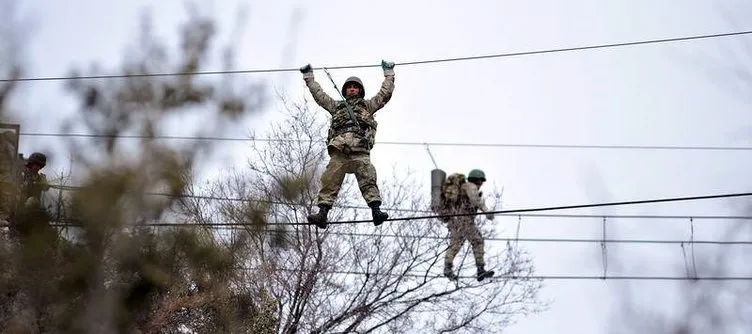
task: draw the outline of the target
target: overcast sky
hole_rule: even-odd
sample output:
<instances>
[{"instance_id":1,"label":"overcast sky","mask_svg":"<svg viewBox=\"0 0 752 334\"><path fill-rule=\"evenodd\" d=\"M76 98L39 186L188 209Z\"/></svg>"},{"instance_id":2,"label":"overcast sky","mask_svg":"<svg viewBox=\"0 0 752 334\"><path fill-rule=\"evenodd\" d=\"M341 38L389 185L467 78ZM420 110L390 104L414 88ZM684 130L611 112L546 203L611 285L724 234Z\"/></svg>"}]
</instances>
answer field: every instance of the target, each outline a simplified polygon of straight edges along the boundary
<instances>
[{"instance_id":1,"label":"overcast sky","mask_svg":"<svg viewBox=\"0 0 752 334\"><path fill-rule=\"evenodd\" d=\"M751 144L748 101L710 77L712 72L731 85L738 83L723 70L741 60L720 54L719 47L752 40L752 36L516 57L403 66L396 66L396 90L390 103L377 114L379 141L553 144L735 146ZM581 46L728 32L752 28L749 24L733 27L724 21L713 1L680 0L466 1L401 2L388 0L372 3L340 1L281 1L249 2L249 18L237 56L237 69L364 64L378 64L382 58L396 62ZM750 164L747 151L571 149L430 146L439 166L449 172L483 168L491 184L504 188L504 209L738 192L746 191ZM104 1L86 0L50 1L26 0L23 13L33 16L35 25L29 40L27 76L64 76L72 65L87 67L92 61L116 71L128 46L135 41L141 9L152 9L156 33L174 45L185 11L181 1ZM548 312L519 320L507 334L550 333L605 333L624 283L617 281L547 281L541 296L554 302ZM672 276L684 273L681 248L677 245L608 245L610 274ZM45 122L23 123L23 132L58 132L60 120L76 108L59 81L27 82L15 102L27 120L43 116ZM524 245L534 253L537 272L542 275L601 275L602 268L599 244L535 244ZM683 239L689 236L689 220L651 220L624 219L608 221L610 238ZM524 218L520 237L601 237L600 219ZM569 213L720 215L741 213L722 200L581 210ZM377 144L371 156L379 172L386 176L393 166L417 169L427 186L432 163L423 146ZM240 75L241 79L262 79L296 99L308 94L299 72ZM656 298L671 299L670 291L684 283L667 281L638 282L644 307L654 307ZM383 77L380 67L331 71L338 84L351 74L362 77L369 97L376 92ZM220 19L219 35L226 40L240 1L223 1L203 7ZM54 137L22 137L21 150L28 156L32 151L60 149ZM244 143L225 143L218 161L242 167ZM695 222L695 239L717 238L725 221ZM749 22L752 7L739 1L725 1L739 23ZM249 128L261 129L273 116L266 115L224 135L244 136ZM496 219L498 234L514 234L516 218ZM316 71L316 78L329 93L336 94L323 72ZM66 167L59 160L50 162L52 172ZM503 244L488 242L486 248L501 252ZM289 22L296 14L301 19L296 27ZM177 126L169 135L186 135ZM718 246L697 246L698 253Z\"/></svg>"}]
</instances>

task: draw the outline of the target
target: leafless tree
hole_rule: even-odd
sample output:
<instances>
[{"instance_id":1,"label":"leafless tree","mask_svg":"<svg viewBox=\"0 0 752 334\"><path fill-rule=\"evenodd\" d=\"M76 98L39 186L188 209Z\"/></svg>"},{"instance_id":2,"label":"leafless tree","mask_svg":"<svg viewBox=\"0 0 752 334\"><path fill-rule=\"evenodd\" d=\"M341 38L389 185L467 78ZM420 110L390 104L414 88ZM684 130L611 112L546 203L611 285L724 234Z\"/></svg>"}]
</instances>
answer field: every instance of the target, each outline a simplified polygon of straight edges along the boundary
<instances>
[{"instance_id":1,"label":"leafless tree","mask_svg":"<svg viewBox=\"0 0 752 334\"><path fill-rule=\"evenodd\" d=\"M430 215L423 186L414 179L410 171L379 175L384 206L395 216L409 218L403 221L392 221L375 228L370 222L333 224L323 231L306 223L306 216L314 205L326 156L324 136L328 124L320 120L320 113L304 101L296 104L280 96L286 107L282 112L285 120L272 126L264 140L250 142L251 156L248 161L247 172L237 171L202 191L211 193L211 200L196 198L186 201L183 214L205 224L226 225L216 233L234 237L246 236L245 252L235 252L245 263L240 269L249 276L246 284L256 291L268 291L277 302L278 333L395 332L498 332L513 322L516 317L542 310L544 306L537 298L540 282L529 277L534 272L531 260L523 250L511 245L502 250L486 248L487 260L501 277L477 282L474 277L472 256L460 267L466 277L456 284L442 276L443 254L448 245L446 227L436 219L416 219L421 215ZM348 176L330 217L330 221L369 220L370 215L352 176ZM484 225L485 236L492 236L492 230Z\"/></svg>"}]
</instances>

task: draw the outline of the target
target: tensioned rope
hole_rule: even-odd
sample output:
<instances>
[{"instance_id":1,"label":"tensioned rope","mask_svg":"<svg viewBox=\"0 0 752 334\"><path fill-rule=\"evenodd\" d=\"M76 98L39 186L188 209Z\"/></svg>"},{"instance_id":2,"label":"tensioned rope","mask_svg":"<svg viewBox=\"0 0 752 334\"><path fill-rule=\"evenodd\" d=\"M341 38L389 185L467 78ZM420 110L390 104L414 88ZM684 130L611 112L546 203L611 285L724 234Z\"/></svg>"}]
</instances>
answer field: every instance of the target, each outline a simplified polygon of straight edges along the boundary
<instances>
[{"instance_id":1,"label":"tensioned rope","mask_svg":"<svg viewBox=\"0 0 752 334\"><path fill-rule=\"evenodd\" d=\"M595 203L572 205L531 208L491 211L486 213L482 212L445 214L441 215L430 215L407 217L390 218L385 221L400 221L430 219L435 219L466 216L473 216L489 214L497 215L498 214L507 214L542 211L550 211L597 207L612 206L618 206L644 204L669 202L686 201L727 198L752 196L752 192L744 193L732 193L712 195L662 198L657 199L609 202ZM365 223L372 222L372 220L351 220L347 221L337 221L327 222L330 224L342 224ZM56 185L56 187L63 189L80 189L80 187L64 186ZM310 225L307 223L277 223L280 225ZM174 196L167 194L159 194L161 195ZM176 197L185 197L178 194Z\"/></svg>"},{"instance_id":2,"label":"tensioned rope","mask_svg":"<svg viewBox=\"0 0 752 334\"><path fill-rule=\"evenodd\" d=\"M396 62L395 65L402 66L474 60L542 54L589 50L629 46L707 39L752 34L752 30L735 32L699 35L670 38L643 40L637 41L564 48L505 53L471 56L434 59L403 62ZM14 79L8 78L0 79L0 82L27 81L48 81L94 79L124 78L133 77L153 77L199 75L217 75L286 72L300 71L298 68L276 68L270 69L230 70L186 72L156 73L103 75L73 76L41 77L31 77ZM345 65L337 66L315 67L314 70L331 69L345 69L377 67L381 64L370 64L368 65Z\"/></svg>"},{"instance_id":3,"label":"tensioned rope","mask_svg":"<svg viewBox=\"0 0 752 334\"><path fill-rule=\"evenodd\" d=\"M688 201L725 198L752 196L752 193L732 193L728 194L724 194L700 196L664 198L656 199L597 203L573 205L544 207L522 209L518 209L491 211L486 213L481 212L467 213L460 213L440 215L432 215L408 217L389 218L385 221L402 221L428 219L434 219L455 217L468 216L474 216L488 214L503 214L542 211L546 211L563 210L585 208L611 206L618 206L642 204L683 201ZM365 223L372 222L372 220L351 220L347 221L338 221L328 222L328 224L342 224ZM289 225L309 225L306 223L286 223Z\"/></svg>"},{"instance_id":4,"label":"tensioned rope","mask_svg":"<svg viewBox=\"0 0 752 334\"><path fill-rule=\"evenodd\" d=\"M415 146L443 146L474 147L496 147L519 148L545 148L568 149L614 149L637 150L685 150L708 151L752 151L752 146L712 146L704 145L700 146L688 145L600 145L578 144L535 144L513 143L473 143L451 142L421 142L399 141L376 141L377 144L386 145ZM298 139L252 138L205 136L181 136L159 135L150 136L142 135L118 135L75 133L20 132L18 136L48 137L106 138L139 139L193 140L198 141L223 141L246 142L314 142L314 140ZM323 138L320 142L324 142Z\"/></svg>"},{"instance_id":5,"label":"tensioned rope","mask_svg":"<svg viewBox=\"0 0 752 334\"><path fill-rule=\"evenodd\" d=\"M603 239L581 238L536 238L514 237L484 237L484 241L519 242L550 243L613 243L636 244L698 244L721 245L752 245L752 240L688 240L666 239ZM240 227L247 227L248 224L222 223L196 223L177 222L175 223L146 223L125 227L205 227L218 230L226 229L270 234L279 233L297 233L293 230L282 230L278 229L250 227L246 229ZM390 238L399 238L420 239L443 240L449 239L445 236L406 234L374 233L348 232L342 232L328 231L327 234L331 235L375 238L379 237ZM81 226L80 224L68 222L63 223L59 222L53 222L48 226L57 227L76 227ZM7 226L7 224L0 224L0 226Z\"/></svg>"},{"instance_id":6,"label":"tensioned rope","mask_svg":"<svg viewBox=\"0 0 752 334\"><path fill-rule=\"evenodd\" d=\"M590 275L521 275L499 274L485 280L490 281L510 279L515 280L661 280L684 281L704 280L707 281L722 281L731 280L752 281L752 276L700 276L696 277L690 276L648 276L626 275L608 275L602 276ZM355 271L321 270L317 272L328 274L361 275L395 277L407 277L429 279L447 279L443 275L428 272L419 274L414 272L398 273L386 273ZM312 270L280 268L276 268L272 270L295 272L308 272ZM261 268L245 267L238 268L238 270L258 270ZM459 278L475 280L475 276L459 276Z\"/></svg>"},{"instance_id":7,"label":"tensioned rope","mask_svg":"<svg viewBox=\"0 0 752 334\"><path fill-rule=\"evenodd\" d=\"M606 214L546 214L524 213L512 213L497 213L495 216L526 217L553 218L611 218L615 219L619 218L632 219L684 219L707 220L752 220L752 216L744 215L680 215L676 214L670 215ZM276 205L299 206L305 207L309 205L300 203L233 197L187 194L175 195L166 193L154 192L146 192L145 195L179 198L185 198L214 201L225 201L274 204ZM434 213L432 210L408 208L386 207L384 210L409 213ZM50 184L51 188L72 191L80 190L83 187L77 186L58 185ZM366 206L335 204L333 208L371 210ZM243 226L236 223L217 223L216 226ZM184 224L182 223L154 223L158 226L169 224ZM193 223L185 223L185 225L193 225Z\"/></svg>"}]
</instances>

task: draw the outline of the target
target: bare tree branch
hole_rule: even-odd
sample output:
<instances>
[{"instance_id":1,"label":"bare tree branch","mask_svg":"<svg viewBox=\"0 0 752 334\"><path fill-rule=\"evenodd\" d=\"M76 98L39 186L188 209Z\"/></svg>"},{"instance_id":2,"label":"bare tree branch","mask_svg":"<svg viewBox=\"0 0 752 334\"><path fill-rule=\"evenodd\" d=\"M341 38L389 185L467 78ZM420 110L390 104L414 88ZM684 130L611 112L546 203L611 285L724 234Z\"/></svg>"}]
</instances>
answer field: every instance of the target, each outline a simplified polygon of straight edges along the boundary
<instances>
[{"instance_id":1,"label":"bare tree branch","mask_svg":"<svg viewBox=\"0 0 752 334\"><path fill-rule=\"evenodd\" d=\"M391 331L452 331L482 328L486 330L511 323L514 316L542 310L542 304L535 299L540 283L533 280L492 280L456 285L434 272L449 242L436 236L446 237L446 228L436 220L389 223L376 228L380 232L401 236L429 236L433 238L391 238L378 233L367 238L352 233L362 232L363 226L343 224L323 230L303 224L315 201L326 156L324 141L327 124L316 118L316 111L308 107L308 102L292 103L280 95L286 107L282 111L283 120L272 126L264 137L276 139L306 139L306 141L282 140L250 143L252 155L248 160L248 176L220 182L223 186L206 189L234 189L243 191L224 195L250 199L274 199L279 201L269 205L265 216L271 227L277 221L297 224L284 228L284 248L274 242L273 234L252 230L256 242L247 251L253 254L266 254L262 257L247 256L247 267L268 267L252 284L268 289L279 299L280 333L368 332ZM420 195L420 187L410 170L405 173L380 176L380 186L384 203L417 210L426 210L428 197ZM487 251L489 263L498 263L503 273L525 277L532 272L531 263L522 250L510 245L505 258L493 251ZM353 219L368 214L367 210L341 208L341 204L354 206L363 201L353 178L347 177L330 219ZM246 204L234 202L222 204L233 209L223 210L221 220L243 220L234 215ZM431 313L438 320L431 322L420 322L415 319ZM491 229L481 223L485 234L492 236ZM500 195L493 191L491 197L500 200Z\"/></svg>"}]
</instances>

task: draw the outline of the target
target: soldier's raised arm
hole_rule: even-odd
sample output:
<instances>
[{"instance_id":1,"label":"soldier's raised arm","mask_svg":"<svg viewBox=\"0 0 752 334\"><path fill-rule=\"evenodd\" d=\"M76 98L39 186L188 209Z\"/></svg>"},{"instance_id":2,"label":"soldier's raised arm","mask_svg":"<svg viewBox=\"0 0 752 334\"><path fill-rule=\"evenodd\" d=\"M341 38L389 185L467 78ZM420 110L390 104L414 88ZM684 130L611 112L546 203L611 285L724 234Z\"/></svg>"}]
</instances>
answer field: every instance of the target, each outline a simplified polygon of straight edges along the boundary
<instances>
[{"instance_id":1,"label":"soldier's raised arm","mask_svg":"<svg viewBox=\"0 0 752 334\"><path fill-rule=\"evenodd\" d=\"M306 84L315 102L320 106L329 112L330 114L334 112L337 102L324 91L318 82L316 82L314 77L313 70L310 64L309 64L300 68L300 72L303 73L303 77Z\"/></svg>"},{"instance_id":2,"label":"soldier's raised arm","mask_svg":"<svg viewBox=\"0 0 752 334\"><path fill-rule=\"evenodd\" d=\"M494 220L494 216L492 213L488 213L489 209L480 194L478 186L471 182L467 182L462 186L465 190L470 202L474 207L479 208L482 212L486 213L486 218L490 220Z\"/></svg>"},{"instance_id":3,"label":"soldier's raised arm","mask_svg":"<svg viewBox=\"0 0 752 334\"><path fill-rule=\"evenodd\" d=\"M392 96L395 87L394 85L395 79L394 68L395 64L393 62L389 62L382 60L381 64L384 74L384 78L382 84L378 93L367 101L368 106L371 112L374 113L384 107L388 103Z\"/></svg>"}]
</instances>

